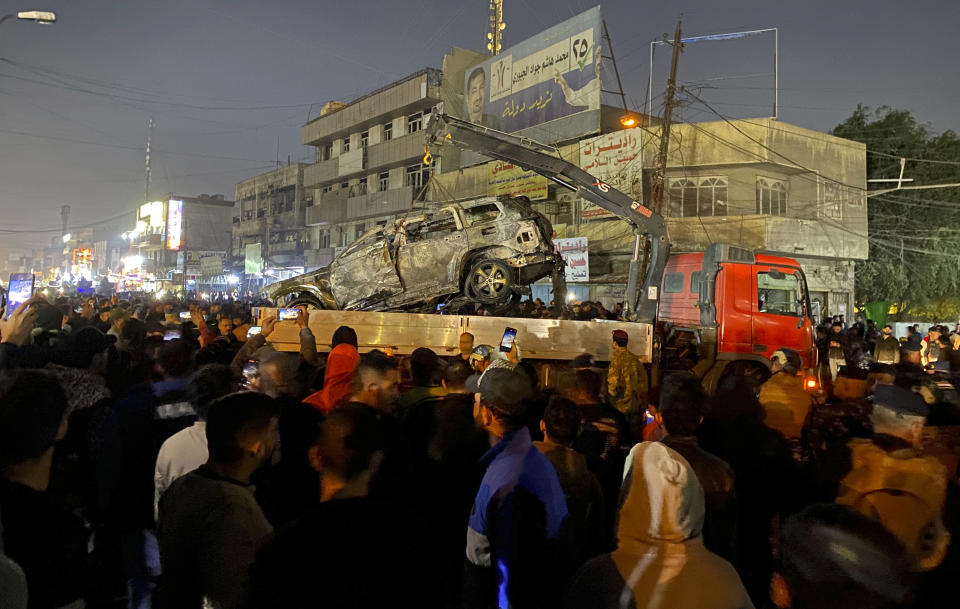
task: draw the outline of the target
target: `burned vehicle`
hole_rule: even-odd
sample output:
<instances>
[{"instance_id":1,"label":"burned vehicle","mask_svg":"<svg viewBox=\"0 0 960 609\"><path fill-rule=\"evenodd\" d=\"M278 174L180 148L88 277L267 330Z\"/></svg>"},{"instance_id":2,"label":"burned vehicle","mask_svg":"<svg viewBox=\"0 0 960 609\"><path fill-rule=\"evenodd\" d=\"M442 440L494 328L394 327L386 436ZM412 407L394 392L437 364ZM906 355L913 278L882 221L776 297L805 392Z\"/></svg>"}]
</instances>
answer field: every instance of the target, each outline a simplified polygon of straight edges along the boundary
<instances>
[{"instance_id":1,"label":"burned vehicle","mask_svg":"<svg viewBox=\"0 0 960 609\"><path fill-rule=\"evenodd\" d=\"M563 275L563 262L551 243L552 227L546 217L534 210L525 198L491 197L459 202L426 203L364 234L335 258L329 266L267 286L265 290L269 298L277 302L306 303L324 309L390 311L436 311L439 304L453 311L464 305L502 308L517 300L528 284L548 275Z\"/></svg>"}]
</instances>

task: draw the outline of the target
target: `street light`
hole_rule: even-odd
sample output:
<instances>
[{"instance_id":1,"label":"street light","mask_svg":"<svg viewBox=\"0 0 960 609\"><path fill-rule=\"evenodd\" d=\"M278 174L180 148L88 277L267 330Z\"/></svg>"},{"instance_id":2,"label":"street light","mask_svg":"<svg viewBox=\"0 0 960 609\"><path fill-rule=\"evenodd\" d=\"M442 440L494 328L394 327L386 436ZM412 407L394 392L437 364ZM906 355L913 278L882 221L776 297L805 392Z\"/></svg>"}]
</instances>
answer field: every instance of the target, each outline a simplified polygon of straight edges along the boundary
<instances>
[{"instance_id":1,"label":"street light","mask_svg":"<svg viewBox=\"0 0 960 609\"><path fill-rule=\"evenodd\" d=\"M33 21L39 24L51 24L56 22L56 14L52 11L40 11L34 10L32 11L22 11L5 15L0 18L0 23L7 20L15 17L20 20Z\"/></svg>"}]
</instances>

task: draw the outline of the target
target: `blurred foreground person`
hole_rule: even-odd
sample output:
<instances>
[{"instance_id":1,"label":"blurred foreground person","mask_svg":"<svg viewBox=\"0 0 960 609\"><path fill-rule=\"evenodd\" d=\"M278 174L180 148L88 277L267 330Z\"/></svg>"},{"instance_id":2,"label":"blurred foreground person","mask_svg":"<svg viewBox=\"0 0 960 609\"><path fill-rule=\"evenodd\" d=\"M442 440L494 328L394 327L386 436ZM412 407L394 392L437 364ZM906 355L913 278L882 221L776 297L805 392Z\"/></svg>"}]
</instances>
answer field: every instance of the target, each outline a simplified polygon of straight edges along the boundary
<instances>
[{"instance_id":1,"label":"blurred foreground person","mask_svg":"<svg viewBox=\"0 0 960 609\"><path fill-rule=\"evenodd\" d=\"M268 608L296 608L321 605L332 608L361 607L431 607L440 595L428 593L431 588L440 584L430 577L437 572L430 567L433 556L426 543L425 525L420 516L400 505L370 496L370 483L384 456L381 428L374 410L352 403L336 409L322 423L314 446L310 448L310 460L320 479L320 503L299 519L279 531L275 540L260 553L252 570L253 606Z\"/></svg>"},{"instance_id":2,"label":"blurred foreground person","mask_svg":"<svg viewBox=\"0 0 960 609\"><path fill-rule=\"evenodd\" d=\"M90 573L87 556L88 539L81 520L59 504L48 490L55 443L67 434L66 418L67 400L55 376L39 371L21 371L0 379L0 530L3 536L0 544L7 556L19 565L26 577L30 608L82 607ZM7 600L5 594L0 600L0 606Z\"/></svg>"},{"instance_id":3,"label":"blurred foreground person","mask_svg":"<svg viewBox=\"0 0 960 609\"><path fill-rule=\"evenodd\" d=\"M833 504L812 505L787 520L783 530L780 552L782 565L771 582L771 600L778 609L894 609L909 606L908 563L902 545L896 537L879 524L847 507Z\"/></svg>"},{"instance_id":4,"label":"blurred foreground person","mask_svg":"<svg viewBox=\"0 0 960 609\"><path fill-rule=\"evenodd\" d=\"M737 609L754 607L733 565L706 549L700 536L705 512L705 502L703 492L693 470L681 455L660 443L647 442L634 446L628 458L624 478L624 500L620 510L616 551L593 559L579 570L567 595L565 606L571 609Z\"/></svg>"},{"instance_id":5,"label":"blurred foreground person","mask_svg":"<svg viewBox=\"0 0 960 609\"><path fill-rule=\"evenodd\" d=\"M248 571L256 552L273 530L254 498L250 482L251 475L271 456L276 445L278 423L275 403L269 397L255 393L236 393L224 397L210 404L206 424L209 458L206 464L173 482L160 500L158 533L162 566L160 607L172 609L199 609L203 607L226 609L246 607L248 592Z\"/></svg>"},{"instance_id":6,"label":"blurred foreground person","mask_svg":"<svg viewBox=\"0 0 960 609\"><path fill-rule=\"evenodd\" d=\"M588 467L585 457L571 448L579 433L580 423L580 411L572 401L562 398L556 398L546 408L539 425L545 440L533 443L547 458L554 465L564 492L569 513L569 530L572 536L571 545L577 566L587 559L611 548L604 516L604 498L600 483Z\"/></svg>"},{"instance_id":7,"label":"blurred foreground person","mask_svg":"<svg viewBox=\"0 0 960 609\"><path fill-rule=\"evenodd\" d=\"M922 433L928 408L917 394L897 386L879 385L876 390L871 418L874 434L871 440L855 439L850 442L852 469L841 481L837 502L879 521L903 543L915 570L929 570L939 565L944 559L950 538L942 519L947 489L947 472L945 466L933 456L919 454Z\"/></svg>"}]
</instances>

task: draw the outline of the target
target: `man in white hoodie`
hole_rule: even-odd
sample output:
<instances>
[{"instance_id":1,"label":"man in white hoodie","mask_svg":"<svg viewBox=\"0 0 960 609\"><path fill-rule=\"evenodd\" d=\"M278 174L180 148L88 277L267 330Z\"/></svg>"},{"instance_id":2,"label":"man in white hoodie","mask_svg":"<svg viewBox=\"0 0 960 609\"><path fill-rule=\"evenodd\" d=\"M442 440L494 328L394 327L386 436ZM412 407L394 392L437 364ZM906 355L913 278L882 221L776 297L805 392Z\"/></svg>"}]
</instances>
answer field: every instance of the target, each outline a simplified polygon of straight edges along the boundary
<instances>
[{"instance_id":1,"label":"man in white hoodie","mask_svg":"<svg viewBox=\"0 0 960 609\"><path fill-rule=\"evenodd\" d=\"M753 605L733 565L704 548L701 536L705 507L704 494L692 468L680 454L658 442L643 442L633 448L626 462L622 493L625 497L619 513L616 551L588 561L578 572L566 598L566 606L572 609L625 609L753 609Z\"/></svg>"}]
</instances>

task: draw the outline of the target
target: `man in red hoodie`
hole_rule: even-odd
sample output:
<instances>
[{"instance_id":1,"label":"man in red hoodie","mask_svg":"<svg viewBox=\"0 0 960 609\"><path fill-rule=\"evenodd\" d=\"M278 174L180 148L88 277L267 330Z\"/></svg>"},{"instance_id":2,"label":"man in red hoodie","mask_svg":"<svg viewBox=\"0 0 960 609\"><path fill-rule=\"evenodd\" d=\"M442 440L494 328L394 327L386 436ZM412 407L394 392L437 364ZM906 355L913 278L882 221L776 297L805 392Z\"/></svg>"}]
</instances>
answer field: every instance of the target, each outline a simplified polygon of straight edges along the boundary
<instances>
[{"instance_id":1,"label":"man in red hoodie","mask_svg":"<svg viewBox=\"0 0 960 609\"><path fill-rule=\"evenodd\" d=\"M348 401L351 393L351 377L359 361L358 342L356 332L348 326L341 326L334 332L331 343L332 349L327 359L325 370L323 388L305 399L304 402L313 406L325 414L330 412L339 405Z\"/></svg>"}]
</instances>

